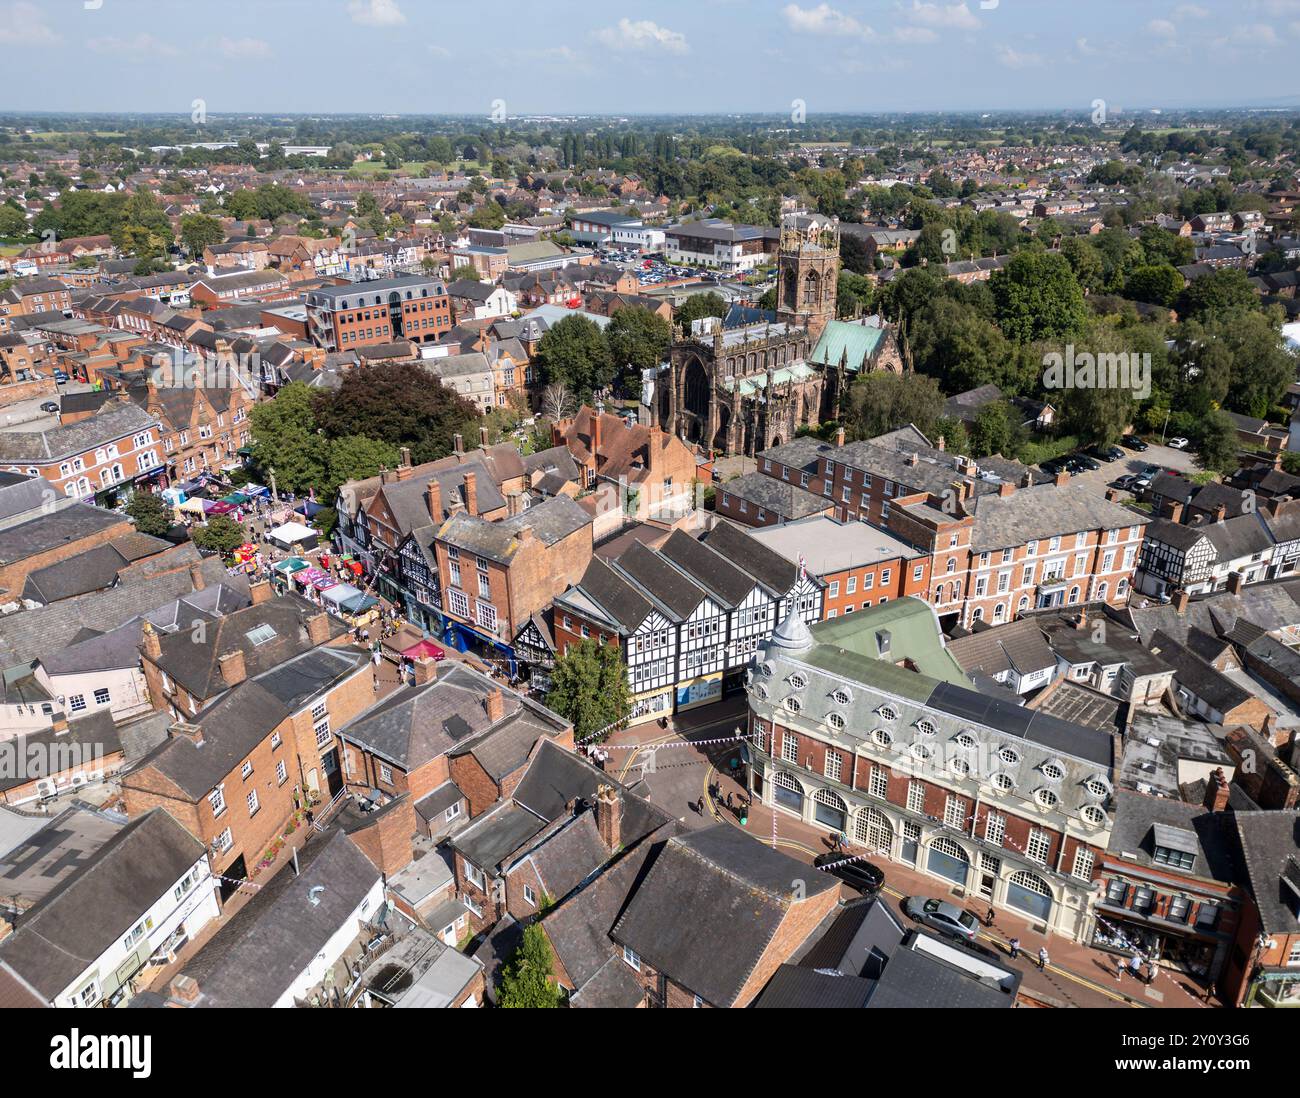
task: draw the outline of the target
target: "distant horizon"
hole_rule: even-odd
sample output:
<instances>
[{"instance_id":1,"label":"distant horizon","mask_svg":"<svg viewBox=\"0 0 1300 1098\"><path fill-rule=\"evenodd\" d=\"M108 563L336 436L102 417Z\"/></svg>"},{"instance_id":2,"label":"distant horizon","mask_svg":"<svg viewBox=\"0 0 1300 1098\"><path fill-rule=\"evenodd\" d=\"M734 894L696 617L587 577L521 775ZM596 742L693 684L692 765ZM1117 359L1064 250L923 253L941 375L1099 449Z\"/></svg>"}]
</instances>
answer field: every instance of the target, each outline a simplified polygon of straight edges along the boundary
<instances>
[{"instance_id":1,"label":"distant horizon","mask_svg":"<svg viewBox=\"0 0 1300 1098\"><path fill-rule=\"evenodd\" d=\"M797 101L813 115L1087 111L1100 100L1112 115L1122 110L1240 110L1300 107L1289 60L1300 43L1300 0L1093 0L1086 8L1041 0L662 0L639 6L559 5L540 20L535 5L501 0L491 9L395 0L228 0L218 7L195 0L172 0L163 20L150 0L0 0L0 43L6 53L6 114L187 114L192 100L203 100L210 115L488 116L493 102L503 100L508 115L782 115ZM546 106L515 107L514 98L548 101ZM76 104L94 98L94 111Z\"/></svg>"}]
</instances>

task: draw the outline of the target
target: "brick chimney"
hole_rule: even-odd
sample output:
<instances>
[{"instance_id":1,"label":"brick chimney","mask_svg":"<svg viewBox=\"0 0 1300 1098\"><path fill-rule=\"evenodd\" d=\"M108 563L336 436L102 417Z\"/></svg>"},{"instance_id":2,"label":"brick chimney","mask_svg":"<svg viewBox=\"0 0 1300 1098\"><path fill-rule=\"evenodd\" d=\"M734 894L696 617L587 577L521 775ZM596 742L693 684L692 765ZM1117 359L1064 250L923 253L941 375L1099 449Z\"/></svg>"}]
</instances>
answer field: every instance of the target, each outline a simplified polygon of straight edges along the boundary
<instances>
[{"instance_id":1,"label":"brick chimney","mask_svg":"<svg viewBox=\"0 0 1300 1098\"><path fill-rule=\"evenodd\" d=\"M62 735L68 733L68 720L66 712L61 711L54 714L52 718L51 727L52 732L56 735Z\"/></svg>"},{"instance_id":2,"label":"brick chimney","mask_svg":"<svg viewBox=\"0 0 1300 1098\"><path fill-rule=\"evenodd\" d=\"M200 986L194 978L180 973L172 979L169 986L170 998L178 1004L189 1006L198 1002L201 997L201 991Z\"/></svg>"},{"instance_id":3,"label":"brick chimney","mask_svg":"<svg viewBox=\"0 0 1300 1098\"><path fill-rule=\"evenodd\" d=\"M193 589L196 591L200 591L204 589L206 585L206 579L203 572L201 562L192 562L189 566L189 572Z\"/></svg>"},{"instance_id":4,"label":"brick chimney","mask_svg":"<svg viewBox=\"0 0 1300 1098\"><path fill-rule=\"evenodd\" d=\"M172 738L187 738L197 746L204 744L204 737L202 729L196 725L178 721L169 727L169 733Z\"/></svg>"},{"instance_id":5,"label":"brick chimney","mask_svg":"<svg viewBox=\"0 0 1300 1098\"><path fill-rule=\"evenodd\" d=\"M479 443L480 447L486 449L489 444L489 433L487 428L482 425L479 429Z\"/></svg>"},{"instance_id":6,"label":"brick chimney","mask_svg":"<svg viewBox=\"0 0 1300 1098\"><path fill-rule=\"evenodd\" d=\"M161 639L155 628L151 622L146 621L142 627L143 647L144 656L155 663L161 658Z\"/></svg>"},{"instance_id":7,"label":"brick chimney","mask_svg":"<svg viewBox=\"0 0 1300 1098\"><path fill-rule=\"evenodd\" d=\"M1221 503L1214 508L1214 521L1217 523L1221 523L1225 520L1227 513L1227 504Z\"/></svg>"},{"instance_id":8,"label":"brick chimney","mask_svg":"<svg viewBox=\"0 0 1300 1098\"><path fill-rule=\"evenodd\" d=\"M939 452L946 452L946 438L941 434L936 440L935 447Z\"/></svg>"},{"instance_id":9,"label":"brick chimney","mask_svg":"<svg viewBox=\"0 0 1300 1098\"><path fill-rule=\"evenodd\" d=\"M1184 614L1187 608L1190 598L1189 593L1184 589L1180 589L1174 595L1172 599L1172 604L1176 613L1180 615Z\"/></svg>"},{"instance_id":10,"label":"brick chimney","mask_svg":"<svg viewBox=\"0 0 1300 1098\"><path fill-rule=\"evenodd\" d=\"M647 445L646 470L651 472L655 471L662 432L659 427L650 427Z\"/></svg>"},{"instance_id":11,"label":"brick chimney","mask_svg":"<svg viewBox=\"0 0 1300 1098\"><path fill-rule=\"evenodd\" d=\"M842 448L845 444L846 436L846 431L844 427L841 426L837 428L835 438L835 445Z\"/></svg>"},{"instance_id":12,"label":"brick chimney","mask_svg":"<svg viewBox=\"0 0 1300 1098\"><path fill-rule=\"evenodd\" d=\"M500 687L494 686L486 696L484 704L488 719L493 725L504 717L504 698Z\"/></svg>"},{"instance_id":13,"label":"brick chimney","mask_svg":"<svg viewBox=\"0 0 1300 1098\"><path fill-rule=\"evenodd\" d=\"M621 820L623 808L621 790L611 785L601 785L596 792L595 805L596 822L600 836L605 846L611 853L619 850L622 845L621 838Z\"/></svg>"},{"instance_id":14,"label":"brick chimney","mask_svg":"<svg viewBox=\"0 0 1300 1098\"><path fill-rule=\"evenodd\" d=\"M1207 778L1204 805L1210 812L1223 812L1227 806L1230 794L1230 785L1223 769L1219 767Z\"/></svg>"},{"instance_id":15,"label":"brick chimney","mask_svg":"<svg viewBox=\"0 0 1300 1098\"><path fill-rule=\"evenodd\" d=\"M1166 518L1175 523L1181 523L1185 509L1183 502L1171 499L1167 499L1165 505Z\"/></svg>"},{"instance_id":16,"label":"brick chimney","mask_svg":"<svg viewBox=\"0 0 1300 1098\"><path fill-rule=\"evenodd\" d=\"M253 606L261 605L272 599L274 594L272 586L268 580L263 580L249 585L250 593Z\"/></svg>"},{"instance_id":17,"label":"brick chimney","mask_svg":"<svg viewBox=\"0 0 1300 1098\"><path fill-rule=\"evenodd\" d=\"M330 628L328 615L323 611L318 611L307 618L304 623L309 641L314 645L320 645L325 643L329 640Z\"/></svg>"},{"instance_id":18,"label":"brick chimney","mask_svg":"<svg viewBox=\"0 0 1300 1098\"><path fill-rule=\"evenodd\" d=\"M432 656L426 656L413 661L414 679L416 685L423 685L436 680L437 674L437 662Z\"/></svg>"},{"instance_id":19,"label":"brick chimney","mask_svg":"<svg viewBox=\"0 0 1300 1098\"><path fill-rule=\"evenodd\" d=\"M441 496L441 486L439 481L435 479L428 482L425 494L428 511L432 521L436 525L441 524L443 520L443 508Z\"/></svg>"},{"instance_id":20,"label":"brick chimney","mask_svg":"<svg viewBox=\"0 0 1300 1098\"><path fill-rule=\"evenodd\" d=\"M599 465L599 453L601 445L601 416L599 412L593 411L591 417L591 449L593 458Z\"/></svg>"},{"instance_id":21,"label":"brick chimney","mask_svg":"<svg viewBox=\"0 0 1300 1098\"><path fill-rule=\"evenodd\" d=\"M1227 591L1231 594L1236 595L1240 593L1245 584L1245 575L1240 571L1234 571L1228 576L1227 585Z\"/></svg>"},{"instance_id":22,"label":"brick chimney","mask_svg":"<svg viewBox=\"0 0 1300 1098\"><path fill-rule=\"evenodd\" d=\"M394 473L396 481L404 481L410 477L412 473L411 457L409 448L403 447L400 452L401 454L401 459Z\"/></svg>"},{"instance_id":23,"label":"brick chimney","mask_svg":"<svg viewBox=\"0 0 1300 1098\"><path fill-rule=\"evenodd\" d=\"M507 497L508 514L511 518L524 512L524 494L521 492L512 492Z\"/></svg>"},{"instance_id":24,"label":"brick chimney","mask_svg":"<svg viewBox=\"0 0 1300 1098\"><path fill-rule=\"evenodd\" d=\"M478 515L477 484L477 475L472 472L466 472L464 476L464 494L466 510L471 515Z\"/></svg>"},{"instance_id":25,"label":"brick chimney","mask_svg":"<svg viewBox=\"0 0 1300 1098\"><path fill-rule=\"evenodd\" d=\"M1016 492L1016 486L1013 482L1007 481L1002 481L999 486L999 497L1008 497Z\"/></svg>"},{"instance_id":26,"label":"brick chimney","mask_svg":"<svg viewBox=\"0 0 1300 1098\"><path fill-rule=\"evenodd\" d=\"M453 437L453 451L457 454L463 454L464 450L463 435L457 432Z\"/></svg>"},{"instance_id":27,"label":"brick chimney","mask_svg":"<svg viewBox=\"0 0 1300 1098\"><path fill-rule=\"evenodd\" d=\"M243 650L236 648L220 656L218 661L221 677L227 686L234 687L243 682L247 676L245 657Z\"/></svg>"},{"instance_id":28,"label":"brick chimney","mask_svg":"<svg viewBox=\"0 0 1300 1098\"><path fill-rule=\"evenodd\" d=\"M1070 478L1070 474L1062 469L1055 476L1053 482L1056 487L1063 487L1067 485Z\"/></svg>"}]
</instances>

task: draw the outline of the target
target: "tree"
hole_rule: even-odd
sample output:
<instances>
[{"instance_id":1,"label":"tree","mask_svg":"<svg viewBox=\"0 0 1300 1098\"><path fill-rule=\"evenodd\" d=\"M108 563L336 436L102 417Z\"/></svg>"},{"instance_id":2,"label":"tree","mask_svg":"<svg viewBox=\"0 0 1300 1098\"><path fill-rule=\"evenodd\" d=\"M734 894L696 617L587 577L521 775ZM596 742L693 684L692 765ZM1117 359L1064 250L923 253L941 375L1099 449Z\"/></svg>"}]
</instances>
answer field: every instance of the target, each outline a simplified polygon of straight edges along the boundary
<instances>
[{"instance_id":1,"label":"tree","mask_svg":"<svg viewBox=\"0 0 1300 1098\"><path fill-rule=\"evenodd\" d=\"M196 257L202 254L205 248L223 242L225 235L221 223L217 218L202 214L184 215L180 221L180 233L182 242L191 255Z\"/></svg>"},{"instance_id":2,"label":"tree","mask_svg":"<svg viewBox=\"0 0 1300 1098\"><path fill-rule=\"evenodd\" d=\"M414 464L434 460L452 452L454 435L466 433L479 418L476 408L420 366L391 362L358 367L345 373L338 389L315 394L311 411L328 440L360 435L396 447L410 447Z\"/></svg>"},{"instance_id":3,"label":"tree","mask_svg":"<svg viewBox=\"0 0 1300 1098\"><path fill-rule=\"evenodd\" d=\"M850 388L848 413L845 418L847 432L852 439L868 439L913 423L926 437L933 438L944 404L944 398L935 379L916 374L896 374L877 370L859 377Z\"/></svg>"},{"instance_id":4,"label":"tree","mask_svg":"<svg viewBox=\"0 0 1300 1098\"><path fill-rule=\"evenodd\" d=\"M1244 272L1234 268L1222 268L1193 280L1179 296L1176 307L1181 319L1205 319L1210 317L1258 310L1260 306L1259 299Z\"/></svg>"},{"instance_id":5,"label":"tree","mask_svg":"<svg viewBox=\"0 0 1300 1098\"><path fill-rule=\"evenodd\" d=\"M616 375L609 343L600 327L585 316L573 315L562 319L543 335L533 360L541 368L543 377L548 384L561 384L575 394L579 402L588 403L594 391L606 388Z\"/></svg>"},{"instance_id":6,"label":"tree","mask_svg":"<svg viewBox=\"0 0 1300 1098\"><path fill-rule=\"evenodd\" d=\"M552 674L552 686L546 697L547 706L573 724L575 740L586 742L613 725L626 719L631 707L626 669L618 644L600 644L589 638L571 647L557 659Z\"/></svg>"},{"instance_id":7,"label":"tree","mask_svg":"<svg viewBox=\"0 0 1300 1098\"><path fill-rule=\"evenodd\" d=\"M505 224L506 216L502 207L494 199L485 202L473 211L467 219L467 223L471 228L499 229Z\"/></svg>"},{"instance_id":8,"label":"tree","mask_svg":"<svg viewBox=\"0 0 1300 1098\"><path fill-rule=\"evenodd\" d=\"M669 323L662 317L649 309L627 306L615 311L606 330L606 335L615 367L624 371L624 385L630 389L639 391L639 382L642 371L656 368L667 359L672 333Z\"/></svg>"},{"instance_id":9,"label":"tree","mask_svg":"<svg viewBox=\"0 0 1300 1098\"><path fill-rule=\"evenodd\" d=\"M157 537L165 536L170 530L175 520L172 509L161 496L149 492L137 491L132 496L126 507L127 514L134 522L137 530L141 533Z\"/></svg>"},{"instance_id":10,"label":"tree","mask_svg":"<svg viewBox=\"0 0 1300 1098\"><path fill-rule=\"evenodd\" d=\"M563 384L555 383L549 385L543 390L540 408L541 415L552 420L560 420L569 418L576 414L577 403L572 394Z\"/></svg>"},{"instance_id":11,"label":"tree","mask_svg":"<svg viewBox=\"0 0 1300 1098\"><path fill-rule=\"evenodd\" d=\"M1193 439L1198 457L1198 461L1202 468L1226 473L1236 470L1239 445L1235 426L1225 413L1216 410L1198 419Z\"/></svg>"},{"instance_id":12,"label":"tree","mask_svg":"<svg viewBox=\"0 0 1300 1098\"><path fill-rule=\"evenodd\" d=\"M1017 450L1022 440L1021 425L1013 407L1005 401L995 401L980 408L968 430L970 453L976 458L997 455L1010 456Z\"/></svg>"},{"instance_id":13,"label":"tree","mask_svg":"<svg viewBox=\"0 0 1300 1098\"><path fill-rule=\"evenodd\" d=\"M1100 288L1103 280L1103 262L1101 256L1088 238L1076 235L1065 240L1061 247L1061 253L1069 263L1081 288L1087 291L1094 291Z\"/></svg>"},{"instance_id":14,"label":"tree","mask_svg":"<svg viewBox=\"0 0 1300 1098\"><path fill-rule=\"evenodd\" d=\"M280 389L274 399L255 405L250 414L250 425L253 442L251 456L254 464L268 475L273 470L279 488L302 493L313 487L320 488L326 477L328 466L328 453L325 441L319 431L313 408L314 393L304 382L294 382Z\"/></svg>"},{"instance_id":15,"label":"tree","mask_svg":"<svg viewBox=\"0 0 1300 1098\"><path fill-rule=\"evenodd\" d=\"M727 303L719 294L710 292L690 296L676 311L675 321L688 331L695 320L710 316L724 319L728 311Z\"/></svg>"},{"instance_id":16,"label":"tree","mask_svg":"<svg viewBox=\"0 0 1300 1098\"><path fill-rule=\"evenodd\" d=\"M474 266L469 264L465 264L456 267L452 273L452 281L469 281L478 282L482 280L482 276Z\"/></svg>"},{"instance_id":17,"label":"tree","mask_svg":"<svg viewBox=\"0 0 1300 1098\"><path fill-rule=\"evenodd\" d=\"M563 992L555 980L553 972L553 956L549 942L541 925L533 922L525 928L521 942L504 967L497 1001L500 1008L521 1008L525 1009L558 1008L563 1000Z\"/></svg>"},{"instance_id":18,"label":"tree","mask_svg":"<svg viewBox=\"0 0 1300 1098\"><path fill-rule=\"evenodd\" d=\"M1014 256L1003 269L995 272L988 281L994 298L997 319L1004 335L1015 342L1028 343L1040 340L1073 337L1083 329L1087 314L1081 289L1067 260L1060 255L1039 251L1024 251Z\"/></svg>"},{"instance_id":19,"label":"tree","mask_svg":"<svg viewBox=\"0 0 1300 1098\"><path fill-rule=\"evenodd\" d=\"M1124 290L1124 295L1134 300L1164 306L1172 306L1183 288L1184 282L1183 276L1171 265L1162 263L1142 266L1133 270L1128 277Z\"/></svg>"},{"instance_id":20,"label":"tree","mask_svg":"<svg viewBox=\"0 0 1300 1098\"><path fill-rule=\"evenodd\" d=\"M246 542L245 532L241 526L227 515L217 515L207 520L206 524L194 528L191 533L192 541L201 549L218 553L227 557Z\"/></svg>"},{"instance_id":21,"label":"tree","mask_svg":"<svg viewBox=\"0 0 1300 1098\"><path fill-rule=\"evenodd\" d=\"M22 210L6 203L0 206L0 238L13 239L27 235L27 224L26 217Z\"/></svg>"},{"instance_id":22,"label":"tree","mask_svg":"<svg viewBox=\"0 0 1300 1098\"><path fill-rule=\"evenodd\" d=\"M349 481L374 477L382 468L394 468L399 464L400 456L398 449L391 444L359 435L350 435L329 441L327 453L327 476L324 482L318 486L318 493L322 499L333 500L339 486Z\"/></svg>"}]
</instances>

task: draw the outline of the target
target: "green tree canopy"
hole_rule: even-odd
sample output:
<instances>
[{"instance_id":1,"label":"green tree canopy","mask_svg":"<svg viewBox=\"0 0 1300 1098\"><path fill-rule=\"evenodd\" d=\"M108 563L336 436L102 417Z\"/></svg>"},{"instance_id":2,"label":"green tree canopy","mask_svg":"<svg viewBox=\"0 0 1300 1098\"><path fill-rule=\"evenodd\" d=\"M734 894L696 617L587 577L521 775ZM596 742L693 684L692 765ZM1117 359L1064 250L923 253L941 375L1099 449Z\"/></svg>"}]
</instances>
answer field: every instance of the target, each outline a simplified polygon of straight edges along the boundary
<instances>
[{"instance_id":1,"label":"green tree canopy","mask_svg":"<svg viewBox=\"0 0 1300 1098\"><path fill-rule=\"evenodd\" d=\"M692 295L677 309L674 320L688 332L692 324L695 320L710 316L725 319L728 311L727 303L719 294L712 292Z\"/></svg>"},{"instance_id":2,"label":"green tree canopy","mask_svg":"<svg viewBox=\"0 0 1300 1098\"><path fill-rule=\"evenodd\" d=\"M628 716L631 706L626 670L619 646L615 644L600 645L593 639L587 639L569 649L557 659L552 676L552 686L546 697L547 706L572 723L576 740L584 741Z\"/></svg>"},{"instance_id":3,"label":"green tree canopy","mask_svg":"<svg viewBox=\"0 0 1300 1098\"><path fill-rule=\"evenodd\" d=\"M220 243L224 240L224 231L218 219L204 214L190 214L182 217L180 221L180 234L182 242L191 255L196 257L202 254L205 248Z\"/></svg>"},{"instance_id":4,"label":"green tree canopy","mask_svg":"<svg viewBox=\"0 0 1300 1098\"><path fill-rule=\"evenodd\" d=\"M540 924L533 923L525 927L521 942L504 967L497 1001L500 1008L531 1009L559 1008L563 1000L563 992L555 980L553 970L553 956L549 942Z\"/></svg>"},{"instance_id":5,"label":"green tree canopy","mask_svg":"<svg viewBox=\"0 0 1300 1098\"><path fill-rule=\"evenodd\" d=\"M534 358L547 384L560 384L573 393L580 402L589 402L594 391L607 387L615 377L616 372L609 342L600 327L586 316L572 315L562 319L543 335Z\"/></svg>"},{"instance_id":6,"label":"green tree canopy","mask_svg":"<svg viewBox=\"0 0 1300 1098\"><path fill-rule=\"evenodd\" d=\"M643 370L655 368L667 359L672 333L669 323L655 312L641 307L624 307L615 311L605 333L608 340L614 366L626 374L625 384L631 386L638 381Z\"/></svg>"},{"instance_id":7,"label":"green tree canopy","mask_svg":"<svg viewBox=\"0 0 1300 1098\"><path fill-rule=\"evenodd\" d=\"M1068 261L1058 254L1030 250L1017 253L1002 270L994 272L989 281L994 300L998 322L1006 338L1021 343L1075 336L1083 329L1087 315L1082 292Z\"/></svg>"},{"instance_id":8,"label":"green tree canopy","mask_svg":"<svg viewBox=\"0 0 1300 1098\"><path fill-rule=\"evenodd\" d=\"M1233 268L1222 268L1195 279L1183 290L1177 301L1177 311L1182 319L1204 320L1211 317L1259 310L1260 302L1244 271Z\"/></svg>"},{"instance_id":9,"label":"green tree canopy","mask_svg":"<svg viewBox=\"0 0 1300 1098\"><path fill-rule=\"evenodd\" d=\"M126 507L127 514L133 521L138 531L145 534L158 537L166 535L174 523L173 510L162 497L154 493L143 491L135 491Z\"/></svg>"},{"instance_id":10,"label":"green tree canopy","mask_svg":"<svg viewBox=\"0 0 1300 1098\"><path fill-rule=\"evenodd\" d=\"M929 438L933 438L944 404L944 398L935 379L914 373L898 375L885 371L874 371L859 377L852 385L849 395L849 406L845 419L847 432L852 439L866 439L912 424Z\"/></svg>"},{"instance_id":11,"label":"green tree canopy","mask_svg":"<svg viewBox=\"0 0 1300 1098\"><path fill-rule=\"evenodd\" d=\"M191 532L192 541L201 549L219 553L224 557L228 557L240 546L246 542L245 532L241 526L228 516L220 515L209 518L205 524L195 527Z\"/></svg>"}]
</instances>

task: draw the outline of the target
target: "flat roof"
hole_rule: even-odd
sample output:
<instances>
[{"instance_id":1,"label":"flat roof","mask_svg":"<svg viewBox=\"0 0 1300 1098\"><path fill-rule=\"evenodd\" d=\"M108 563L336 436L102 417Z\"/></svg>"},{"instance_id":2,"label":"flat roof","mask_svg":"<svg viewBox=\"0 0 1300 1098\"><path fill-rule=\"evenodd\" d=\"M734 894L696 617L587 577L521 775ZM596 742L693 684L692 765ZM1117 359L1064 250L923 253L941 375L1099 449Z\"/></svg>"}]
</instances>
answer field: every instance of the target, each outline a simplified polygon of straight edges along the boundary
<instances>
[{"instance_id":1,"label":"flat roof","mask_svg":"<svg viewBox=\"0 0 1300 1098\"><path fill-rule=\"evenodd\" d=\"M908 560L922 556L921 552L900 539L861 521L842 523L828 517L819 515L775 526L754 529L748 532L752 537L796 564L801 553L811 574L821 575L901 557Z\"/></svg>"}]
</instances>

